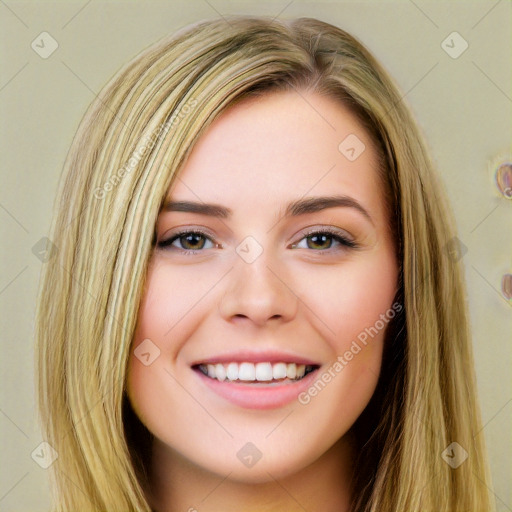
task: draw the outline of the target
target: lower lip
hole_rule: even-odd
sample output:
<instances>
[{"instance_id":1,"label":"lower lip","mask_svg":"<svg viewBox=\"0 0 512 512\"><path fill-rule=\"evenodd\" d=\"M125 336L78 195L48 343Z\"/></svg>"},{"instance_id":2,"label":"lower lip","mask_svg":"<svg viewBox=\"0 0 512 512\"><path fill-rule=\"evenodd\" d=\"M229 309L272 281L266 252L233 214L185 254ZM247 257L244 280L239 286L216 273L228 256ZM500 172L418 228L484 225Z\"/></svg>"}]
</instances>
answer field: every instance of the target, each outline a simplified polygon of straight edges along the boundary
<instances>
[{"instance_id":1,"label":"lower lip","mask_svg":"<svg viewBox=\"0 0 512 512\"><path fill-rule=\"evenodd\" d=\"M267 386L255 386L251 384L244 384L235 382L221 381L206 376L199 369L193 369L204 384L218 395L230 402L241 407L251 409L272 409L281 407L288 404L297 398L300 393L305 391L314 381L318 374L318 368L300 380L290 383L280 385L275 383Z\"/></svg>"}]
</instances>

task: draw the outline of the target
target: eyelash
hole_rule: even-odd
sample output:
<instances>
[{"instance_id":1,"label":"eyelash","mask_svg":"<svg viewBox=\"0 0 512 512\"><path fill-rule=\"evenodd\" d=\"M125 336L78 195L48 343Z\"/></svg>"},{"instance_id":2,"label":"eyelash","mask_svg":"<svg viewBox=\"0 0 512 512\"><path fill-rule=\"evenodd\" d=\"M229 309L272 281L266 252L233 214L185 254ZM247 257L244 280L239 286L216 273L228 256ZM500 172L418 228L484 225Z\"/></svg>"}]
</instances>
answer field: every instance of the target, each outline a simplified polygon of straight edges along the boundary
<instances>
[{"instance_id":1,"label":"eyelash","mask_svg":"<svg viewBox=\"0 0 512 512\"><path fill-rule=\"evenodd\" d=\"M360 246L355 242L343 236L336 230L328 228L324 228L320 230L318 229L306 232L302 238L295 244L292 245L295 246L304 239L316 235L329 235L342 246L346 249L356 249ZM193 234L202 236L214 243L210 236L201 230L190 229L175 233L175 234L169 239L158 242L158 247L165 249L172 246L171 245L175 240L179 239L185 235ZM204 251L204 249L196 250L190 250L174 248L185 255L192 255ZM337 250L336 249L328 248L329 249L312 250L319 253L330 253Z\"/></svg>"}]
</instances>

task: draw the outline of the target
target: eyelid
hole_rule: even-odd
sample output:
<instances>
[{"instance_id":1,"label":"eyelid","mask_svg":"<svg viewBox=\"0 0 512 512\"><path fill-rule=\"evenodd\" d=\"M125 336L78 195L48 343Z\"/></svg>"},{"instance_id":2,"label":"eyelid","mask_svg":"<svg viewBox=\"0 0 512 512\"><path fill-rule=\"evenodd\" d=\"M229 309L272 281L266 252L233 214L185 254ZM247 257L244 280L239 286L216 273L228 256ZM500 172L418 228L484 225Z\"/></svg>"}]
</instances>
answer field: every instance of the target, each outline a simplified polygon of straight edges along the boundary
<instances>
[{"instance_id":1,"label":"eyelid","mask_svg":"<svg viewBox=\"0 0 512 512\"><path fill-rule=\"evenodd\" d=\"M311 227L305 228L301 231L300 236L302 237L299 241L303 238L308 236L312 234L321 233L328 233L339 236L351 242L355 242L354 237L344 230L340 228L334 226L324 225L316 225Z\"/></svg>"},{"instance_id":2,"label":"eyelid","mask_svg":"<svg viewBox=\"0 0 512 512\"><path fill-rule=\"evenodd\" d=\"M213 241L215 239L215 235L208 228L201 226L193 226L180 226L169 230L165 232L162 236L157 238L157 243L168 240L178 235L182 235L188 233L197 233L209 238Z\"/></svg>"}]
</instances>

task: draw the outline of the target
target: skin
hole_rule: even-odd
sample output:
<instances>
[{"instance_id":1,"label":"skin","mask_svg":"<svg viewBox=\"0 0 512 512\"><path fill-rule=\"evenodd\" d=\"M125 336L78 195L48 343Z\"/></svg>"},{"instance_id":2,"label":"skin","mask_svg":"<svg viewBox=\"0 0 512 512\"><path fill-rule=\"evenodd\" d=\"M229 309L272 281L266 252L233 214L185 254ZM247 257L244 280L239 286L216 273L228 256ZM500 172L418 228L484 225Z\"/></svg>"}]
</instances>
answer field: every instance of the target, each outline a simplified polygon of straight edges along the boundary
<instances>
[{"instance_id":1,"label":"skin","mask_svg":"<svg viewBox=\"0 0 512 512\"><path fill-rule=\"evenodd\" d=\"M191 368L192 362L237 349L280 349L320 362L320 375L347 351L357 336L390 309L397 289L398 265L377 171L377 157L371 138L343 104L309 91L270 93L260 98L247 99L229 108L211 125L195 147L169 192L167 198L220 204L233 210L232 217L222 219L191 212L161 212L156 225L157 243L171 239L179 229L201 228L209 238L175 239L172 246L156 248L152 256L132 347L149 338L161 353L148 367L140 362L132 351L128 371L128 396L137 415L154 436L152 469L152 503L158 512L199 511L348 511L349 487L354 452L350 429L368 403L375 389L381 364L385 328L381 329L307 405L296 400L282 407L258 411L233 405L206 387ZM281 216L287 203L306 197L328 196L345 194L356 200L370 214L371 222L354 207L336 207L288 218ZM264 250L254 262L246 263L234 249L250 234ZM350 249L328 235L324 240L307 235L306 228L335 228L359 246ZM356 134L366 149L352 162L337 147L350 134ZM249 440L263 453L261 459L249 469L237 459L237 453ZM195 254L183 254L186 249L196 249Z\"/></svg>"}]
</instances>

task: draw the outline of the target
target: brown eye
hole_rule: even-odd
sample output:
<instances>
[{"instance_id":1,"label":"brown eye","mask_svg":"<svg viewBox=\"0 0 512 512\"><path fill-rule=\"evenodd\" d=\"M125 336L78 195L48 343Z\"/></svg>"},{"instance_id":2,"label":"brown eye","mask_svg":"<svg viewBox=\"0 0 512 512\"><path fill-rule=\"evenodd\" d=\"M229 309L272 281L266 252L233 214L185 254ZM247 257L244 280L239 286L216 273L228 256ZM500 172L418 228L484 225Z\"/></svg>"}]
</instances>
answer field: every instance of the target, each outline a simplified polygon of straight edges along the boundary
<instances>
[{"instance_id":1,"label":"brown eye","mask_svg":"<svg viewBox=\"0 0 512 512\"><path fill-rule=\"evenodd\" d=\"M306 240L311 241L311 244L307 244L309 248L318 249L328 249L331 247L334 236L330 234L314 234L307 237L306 236Z\"/></svg>"},{"instance_id":2,"label":"brown eye","mask_svg":"<svg viewBox=\"0 0 512 512\"><path fill-rule=\"evenodd\" d=\"M208 236L202 232L196 231L185 231L176 234L170 238L159 242L158 246L162 248L174 248L185 252L190 251L190 252L199 251L205 248L211 248L209 247L205 247L207 241L213 244ZM176 247L175 242L178 241L180 246Z\"/></svg>"},{"instance_id":3,"label":"brown eye","mask_svg":"<svg viewBox=\"0 0 512 512\"><path fill-rule=\"evenodd\" d=\"M191 233L189 234L183 235L178 238L183 247L188 250L194 250L201 249L205 246L205 241L203 236L197 233Z\"/></svg>"},{"instance_id":4,"label":"brown eye","mask_svg":"<svg viewBox=\"0 0 512 512\"><path fill-rule=\"evenodd\" d=\"M333 246L344 247L347 249L359 247L356 243L337 232L335 233L328 230L319 231L308 232L299 243L293 245L293 248L299 248L314 249L318 251L326 251L333 248ZM298 245L304 240L306 240L306 247ZM332 249L336 251L336 248Z\"/></svg>"}]
</instances>

